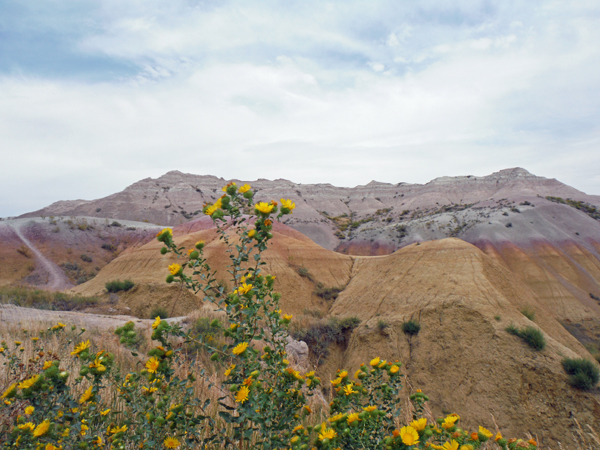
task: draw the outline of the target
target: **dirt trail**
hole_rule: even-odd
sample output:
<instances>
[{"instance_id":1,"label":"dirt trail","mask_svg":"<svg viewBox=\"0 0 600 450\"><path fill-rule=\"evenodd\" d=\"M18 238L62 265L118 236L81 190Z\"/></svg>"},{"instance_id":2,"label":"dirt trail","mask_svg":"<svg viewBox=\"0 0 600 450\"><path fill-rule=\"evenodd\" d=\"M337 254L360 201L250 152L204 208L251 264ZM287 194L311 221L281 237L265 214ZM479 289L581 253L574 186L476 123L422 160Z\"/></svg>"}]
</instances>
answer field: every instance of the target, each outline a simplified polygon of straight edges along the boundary
<instances>
[{"instance_id":1,"label":"dirt trail","mask_svg":"<svg viewBox=\"0 0 600 450\"><path fill-rule=\"evenodd\" d=\"M118 315L114 316L101 314L96 314L68 311L37 310L37 309L20 307L8 304L0 304L0 323L25 323L30 322L34 323L45 322L54 324L60 321L68 325L73 324L79 326L83 326L90 329L95 328L102 330L113 330L129 321L133 321L138 325L145 325L148 329L154 321L149 319L142 319L135 317L123 315ZM180 322L185 318L181 317L166 319L169 322Z\"/></svg>"},{"instance_id":2,"label":"dirt trail","mask_svg":"<svg viewBox=\"0 0 600 450\"><path fill-rule=\"evenodd\" d=\"M16 223L8 225L28 248L33 252L36 257L48 273L48 281L44 287L49 290L57 291L71 288L73 285L61 269L54 263L47 258L25 237L21 231L22 223Z\"/></svg>"}]
</instances>

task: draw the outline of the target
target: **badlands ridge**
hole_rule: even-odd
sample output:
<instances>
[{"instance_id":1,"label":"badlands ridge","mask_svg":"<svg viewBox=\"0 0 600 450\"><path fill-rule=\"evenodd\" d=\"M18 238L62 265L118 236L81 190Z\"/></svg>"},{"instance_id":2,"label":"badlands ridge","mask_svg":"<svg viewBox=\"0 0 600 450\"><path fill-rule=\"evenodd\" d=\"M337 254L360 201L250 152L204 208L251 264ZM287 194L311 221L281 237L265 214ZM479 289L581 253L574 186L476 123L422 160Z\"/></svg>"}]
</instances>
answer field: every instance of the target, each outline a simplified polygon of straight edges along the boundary
<instances>
[{"instance_id":1,"label":"badlands ridge","mask_svg":"<svg viewBox=\"0 0 600 450\"><path fill-rule=\"evenodd\" d=\"M292 198L298 206L290 220L275 227L275 236L265 258L267 271L277 276L277 288L282 294L282 309L307 325L315 315L338 318L359 317L360 325L323 360L310 359L325 379L341 366L352 368L375 356L402 360L410 384L429 393L434 414L457 412L469 427L478 422L518 436L530 431L546 446L567 448L577 423L600 429L599 390L584 393L569 386L560 362L565 357L593 357L589 351L600 350L600 223L594 214L600 207L600 197L587 195L555 180L534 176L522 169L509 169L484 177L440 178L424 185L372 183L354 188L339 188L329 185L299 185L285 180L249 182L257 189L257 200ZM62 286L80 294L108 297L103 286L109 280L130 278L137 287L119 296L112 309L146 318L152 308L161 306L178 316L203 307L202 300L163 281L173 257L160 255L160 244L152 239L160 226L173 225L176 242L189 248L199 239L205 239L208 259L221 274L225 274L227 257L210 220L199 213L204 202L217 200L224 179L171 172L157 179L145 179L112 196L92 201L63 201L17 219L0 221L0 233L5 243L0 253L0 284L25 283L42 286L56 281L55 265L63 272ZM510 324L540 328L548 342L545 349L537 352L504 330ZM420 334L410 337L402 332L401 324L411 318L422 324ZM318 295L318 288L337 288L339 295L328 300ZM522 310L535 311L534 321L526 317Z\"/></svg>"}]
</instances>

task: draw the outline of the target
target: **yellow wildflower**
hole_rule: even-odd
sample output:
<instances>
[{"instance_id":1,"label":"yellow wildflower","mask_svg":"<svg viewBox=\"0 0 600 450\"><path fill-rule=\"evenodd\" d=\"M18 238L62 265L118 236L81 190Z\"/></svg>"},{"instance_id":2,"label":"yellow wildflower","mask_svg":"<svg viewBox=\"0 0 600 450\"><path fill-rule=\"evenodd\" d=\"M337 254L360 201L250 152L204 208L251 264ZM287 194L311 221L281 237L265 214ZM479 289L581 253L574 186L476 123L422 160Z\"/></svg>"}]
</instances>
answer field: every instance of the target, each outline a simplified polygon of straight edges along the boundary
<instances>
[{"instance_id":1,"label":"yellow wildflower","mask_svg":"<svg viewBox=\"0 0 600 450\"><path fill-rule=\"evenodd\" d=\"M52 362L50 361L46 361L43 366L43 370L46 370L52 366Z\"/></svg>"},{"instance_id":2,"label":"yellow wildflower","mask_svg":"<svg viewBox=\"0 0 600 450\"><path fill-rule=\"evenodd\" d=\"M168 268L169 272L174 276L178 274L181 270L181 266L179 264L175 263L174 263L168 266Z\"/></svg>"},{"instance_id":3,"label":"yellow wildflower","mask_svg":"<svg viewBox=\"0 0 600 450\"><path fill-rule=\"evenodd\" d=\"M123 426L119 428L117 427L116 426L111 428L110 425L107 430L108 434L115 434L121 432L125 432L127 429L127 425L123 425Z\"/></svg>"},{"instance_id":4,"label":"yellow wildflower","mask_svg":"<svg viewBox=\"0 0 600 450\"><path fill-rule=\"evenodd\" d=\"M479 426L479 433L480 433L488 438L488 439L492 437L494 435L490 431L485 428L481 426Z\"/></svg>"},{"instance_id":5,"label":"yellow wildflower","mask_svg":"<svg viewBox=\"0 0 600 450\"><path fill-rule=\"evenodd\" d=\"M405 445L410 446L418 443L419 436L417 430L411 426L406 426L401 428L400 432L400 436L402 441Z\"/></svg>"},{"instance_id":6,"label":"yellow wildflower","mask_svg":"<svg viewBox=\"0 0 600 450\"><path fill-rule=\"evenodd\" d=\"M155 329L160 325L161 321L160 315L159 317L158 315L155 319L154 323L152 324L152 328Z\"/></svg>"},{"instance_id":7,"label":"yellow wildflower","mask_svg":"<svg viewBox=\"0 0 600 450\"><path fill-rule=\"evenodd\" d=\"M261 213L267 215L265 214L269 214L273 209L274 205L270 203L260 202L255 205L255 209Z\"/></svg>"},{"instance_id":8,"label":"yellow wildflower","mask_svg":"<svg viewBox=\"0 0 600 450\"><path fill-rule=\"evenodd\" d=\"M90 341L88 340L84 342L82 342L76 346L73 352L71 352L71 355L75 355L77 356L85 350L89 348L90 346Z\"/></svg>"},{"instance_id":9,"label":"yellow wildflower","mask_svg":"<svg viewBox=\"0 0 600 450\"><path fill-rule=\"evenodd\" d=\"M62 450L62 447L58 447L54 445L51 443L47 443L45 447L44 446L44 450Z\"/></svg>"},{"instance_id":10,"label":"yellow wildflower","mask_svg":"<svg viewBox=\"0 0 600 450\"><path fill-rule=\"evenodd\" d=\"M18 387L23 390L31 387L37 382L40 377L39 375L36 375L32 377L19 383Z\"/></svg>"},{"instance_id":11,"label":"yellow wildflower","mask_svg":"<svg viewBox=\"0 0 600 450\"><path fill-rule=\"evenodd\" d=\"M370 365L373 367L378 366L381 360L378 356L370 361Z\"/></svg>"},{"instance_id":12,"label":"yellow wildflower","mask_svg":"<svg viewBox=\"0 0 600 450\"><path fill-rule=\"evenodd\" d=\"M294 428L292 432L295 433L299 431L305 430L304 429L303 425L298 425L295 427Z\"/></svg>"},{"instance_id":13,"label":"yellow wildflower","mask_svg":"<svg viewBox=\"0 0 600 450\"><path fill-rule=\"evenodd\" d=\"M80 399L78 403L82 404L88 401L92 396L92 390L93 386L90 386L83 394Z\"/></svg>"},{"instance_id":14,"label":"yellow wildflower","mask_svg":"<svg viewBox=\"0 0 600 450\"><path fill-rule=\"evenodd\" d=\"M297 442L299 440L299 436L293 436L290 441L292 444Z\"/></svg>"},{"instance_id":15,"label":"yellow wildflower","mask_svg":"<svg viewBox=\"0 0 600 450\"><path fill-rule=\"evenodd\" d=\"M454 439L450 441L452 442L447 442L443 444L442 448L445 450L458 450L459 446L459 443L455 440Z\"/></svg>"},{"instance_id":16,"label":"yellow wildflower","mask_svg":"<svg viewBox=\"0 0 600 450\"><path fill-rule=\"evenodd\" d=\"M343 413L339 413L333 416L328 419L329 422L336 422L342 419L344 415Z\"/></svg>"},{"instance_id":17,"label":"yellow wildflower","mask_svg":"<svg viewBox=\"0 0 600 450\"><path fill-rule=\"evenodd\" d=\"M343 390L346 396L348 396L355 393L357 393L359 392L352 389L353 385L354 384L350 383L343 388Z\"/></svg>"},{"instance_id":18,"label":"yellow wildflower","mask_svg":"<svg viewBox=\"0 0 600 450\"><path fill-rule=\"evenodd\" d=\"M334 386L335 386L339 385L342 381L342 379L340 378L336 378L335 380L331 380L331 384Z\"/></svg>"},{"instance_id":19,"label":"yellow wildflower","mask_svg":"<svg viewBox=\"0 0 600 450\"><path fill-rule=\"evenodd\" d=\"M338 377L343 379L344 378L348 376L348 372L345 370L341 371L338 375Z\"/></svg>"},{"instance_id":20,"label":"yellow wildflower","mask_svg":"<svg viewBox=\"0 0 600 450\"><path fill-rule=\"evenodd\" d=\"M32 431L35 429L35 425L31 422L29 422L22 424L18 425L18 428L22 430L28 431Z\"/></svg>"},{"instance_id":21,"label":"yellow wildflower","mask_svg":"<svg viewBox=\"0 0 600 450\"><path fill-rule=\"evenodd\" d=\"M168 237L172 237L172 230L170 228L166 228L162 230L155 236L157 237L164 234L170 236Z\"/></svg>"},{"instance_id":22,"label":"yellow wildflower","mask_svg":"<svg viewBox=\"0 0 600 450\"><path fill-rule=\"evenodd\" d=\"M31 406L27 406L24 411L26 415L31 415L35 411L35 407Z\"/></svg>"},{"instance_id":23,"label":"yellow wildflower","mask_svg":"<svg viewBox=\"0 0 600 450\"><path fill-rule=\"evenodd\" d=\"M427 419L425 418L419 418L421 419L413 420L410 424L410 426L414 428L415 430L420 431L424 430L427 424Z\"/></svg>"},{"instance_id":24,"label":"yellow wildflower","mask_svg":"<svg viewBox=\"0 0 600 450\"><path fill-rule=\"evenodd\" d=\"M238 190L239 193L243 194L251 189L251 186L248 184L243 184Z\"/></svg>"},{"instance_id":25,"label":"yellow wildflower","mask_svg":"<svg viewBox=\"0 0 600 450\"><path fill-rule=\"evenodd\" d=\"M17 385L13 383L1 396L0 394L0 399L10 398L14 393L15 393Z\"/></svg>"},{"instance_id":26,"label":"yellow wildflower","mask_svg":"<svg viewBox=\"0 0 600 450\"><path fill-rule=\"evenodd\" d=\"M96 358L93 363L91 363L89 364L89 368L92 368L98 370L96 371L102 372L106 371L106 367L102 364L102 361L98 358Z\"/></svg>"},{"instance_id":27,"label":"yellow wildflower","mask_svg":"<svg viewBox=\"0 0 600 450\"><path fill-rule=\"evenodd\" d=\"M240 355L244 353L248 347L248 343L244 342L242 342L234 347L232 351L232 353L236 355Z\"/></svg>"},{"instance_id":28,"label":"yellow wildflower","mask_svg":"<svg viewBox=\"0 0 600 450\"><path fill-rule=\"evenodd\" d=\"M284 208L290 211L290 212L295 209L296 205L289 199L286 200L286 199L281 198L281 205L283 210Z\"/></svg>"},{"instance_id":29,"label":"yellow wildflower","mask_svg":"<svg viewBox=\"0 0 600 450\"><path fill-rule=\"evenodd\" d=\"M226 192L228 187L231 186L236 186L236 183L234 182L230 182L232 183L229 183L222 188L222 191L225 192Z\"/></svg>"},{"instance_id":30,"label":"yellow wildflower","mask_svg":"<svg viewBox=\"0 0 600 450\"><path fill-rule=\"evenodd\" d=\"M105 410L100 412L101 416L105 416L109 414L111 410L112 409L107 409Z\"/></svg>"},{"instance_id":31,"label":"yellow wildflower","mask_svg":"<svg viewBox=\"0 0 600 450\"><path fill-rule=\"evenodd\" d=\"M500 440L501 438L502 440L502 436L500 432L498 432L495 437L495 440L496 442Z\"/></svg>"},{"instance_id":32,"label":"yellow wildflower","mask_svg":"<svg viewBox=\"0 0 600 450\"><path fill-rule=\"evenodd\" d=\"M363 407L363 410L367 412L371 412L376 410L377 408L376 406L370 405L372 406Z\"/></svg>"},{"instance_id":33,"label":"yellow wildflower","mask_svg":"<svg viewBox=\"0 0 600 450\"><path fill-rule=\"evenodd\" d=\"M48 432L50 426L50 422L47 418L37 426L33 432L33 437L38 437L42 436Z\"/></svg>"},{"instance_id":34,"label":"yellow wildflower","mask_svg":"<svg viewBox=\"0 0 600 450\"><path fill-rule=\"evenodd\" d=\"M169 449L175 449L179 447L180 446L180 442L177 438L171 437L167 437L163 442L164 446Z\"/></svg>"},{"instance_id":35,"label":"yellow wildflower","mask_svg":"<svg viewBox=\"0 0 600 450\"><path fill-rule=\"evenodd\" d=\"M31 340L35 342L39 340L39 337L32 337Z\"/></svg>"},{"instance_id":36,"label":"yellow wildflower","mask_svg":"<svg viewBox=\"0 0 600 450\"><path fill-rule=\"evenodd\" d=\"M59 323L51 328L52 330L56 330L65 328L67 326L64 324L59 322Z\"/></svg>"},{"instance_id":37,"label":"yellow wildflower","mask_svg":"<svg viewBox=\"0 0 600 450\"><path fill-rule=\"evenodd\" d=\"M397 365L393 365L390 369L390 373L393 374L397 373L399 371L399 367Z\"/></svg>"},{"instance_id":38,"label":"yellow wildflower","mask_svg":"<svg viewBox=\"0 0 600 450\"><path fill-rule=\"evenodd\" d=\"M284 320L289 321L292 319L293 315L284 314L283 317Z\"/></svg>"},{"instance_id":39,"label":"yellow wildflower","mask_svg":"<svg viewBox=\"0 0 600 450\"><path fill-rule=\"evenodd\" d=\"M459 416L455 414L450 414L452 415L448 415L444 420L444 423L442 424L442 428L449 429L455 426L455 422L459 419Z\"/></svg>"},{"instance_id":40,"label":"yellow wildflower","mask_svg":"<svg viewBox=\"0 0 600 450\"><path fill-rule=\"evenodd\" d=\"M460 446L460 450L474 450L474 449L473 445L467 444Z\"/></svg>"},{"instance_id":41,"label":"yellow wildflower","mask_svg":"<svg viewBox=\"0 0 600 450\"><path fill-rule=\"evenodd\" d=\"M321 442L325 439L329 439L330 440L336 437L337 433L332 429L325 428L324 424L321 428L321 433L319 433L318 438Z\"/></svg>"},{"instance_id":42,"label":"yellow wildflower","mask_svg":"<svg viewBox=\"0 0 600 450\"><path fill-rule=\"evenodd\" d=\"M159 367L160 363L157 358L153 356L147 361L145 365L149 373L155 373Z\"/></svg>"},{"instance_id":43,"label":"yellow wildflower","mask_svg":"<svg viewBox=\"0 0 600 450\"><path fill-rule=\"evenodd\" d=\"M348 425L349 425L356 421L360 421L361 420L359 417L358 413L352 413L348 415L347 420Z\"/></svg>"},{"instance_id":44,"label":"yellow wildflower","mask_svg":"<svg viewBox=\"0 0 600 450\"><path fill-rule=\"evenodd\" d=\"M249 393L249 388L243 384L238 391L235 396L235 400L237 403L241 403L243 404L247 399L248 401Z\"/></svg>"},{"instance_id":45,"label":"yellow wildflower","mask_svg":"<svg viewBox=\"0 0 600 450\"><path fill-rule=\"evenodd\" d=\"M91 442L97 446L99 446L103 445L103 442L101 436L97 436L97 438L91 441Z\"/></svg>"},{"instance_id":46,"label":"yellow wildflower","mask_svg":"<svg viewBox=\"0 0 600 450\"><path fill-rule=\"evenodd\" d=\"M251 284L246 284L244 281L241 286L233 292L240 295L243 295L249 292L253 287L253 285Z\"/></svg>"},{"instance_id":47,"label":"yellow wildflower","mask_svg":"<svg viewBox=\"0 0 600 450\"><path fill-rule=\"evenodd\" d=\"M234 369L235 369L236 365L234 364L232 364L224 373L225 376L229 376Z\"/></svg>"}]
</instances>

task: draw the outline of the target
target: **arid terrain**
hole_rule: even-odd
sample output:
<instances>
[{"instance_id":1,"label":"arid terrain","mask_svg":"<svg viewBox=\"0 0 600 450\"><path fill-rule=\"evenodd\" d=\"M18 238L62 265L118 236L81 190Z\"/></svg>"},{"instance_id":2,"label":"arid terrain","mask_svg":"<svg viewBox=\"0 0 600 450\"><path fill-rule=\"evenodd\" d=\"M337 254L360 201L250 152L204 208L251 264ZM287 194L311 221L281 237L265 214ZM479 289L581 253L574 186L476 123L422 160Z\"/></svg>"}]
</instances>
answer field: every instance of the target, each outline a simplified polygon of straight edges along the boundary
<instances>
[{"instance_id":1,"label":"arid terrain","mask_svg":"<svg viewBox=\"0 0 600 450\"><path fill-rule=\"evenodd\" d=\"M559 449L575 429L577 422L600 430L600 389L583 392L570 387L560 361L567 356L593 359L600 351L600 197L587 195L555 180L534 176L522 169L509 169L484 177L440 178L424 185L372 183L354 188L337 188L330 185L300 185L284 180L251 182L257 189L256 200L291 198L297 203L291 219L275 226L273 240L265 255L265 270L277 277L276 287L282 294L282 307L300 327L308 328L325 320L357 317L361 322L324 355L312 354L311 363L326 380L342 365L352 369L375 356L401 360L411 383L429 394L434 414L457 412L469 427L478 422L514 435L533 434L544 445ZM160 254L161 244L152 239L161 226L172 226L176 242L190 249L199 238L206 241L205 254L223 284L231 286L226 275L227 256L210 219L200 213L204 202L217 200L224 179L171 172L158 179L145 179L103 200L59 202L20 218L1 221L0 285L31 285L102 298L104 303L87 311L130 315L145 319L156 306L166 309L173 318L201 308L203 299L166 282L167 266L177 260ZM505 330L510 324L520 327L532 326L542 332L548 345L538 352ZM132 290L108 295L105 283L126 278L136 283ZM403 332L402 324L411 319L422 325L419 333L411 336Z\"/></svg>"}]
</instances>

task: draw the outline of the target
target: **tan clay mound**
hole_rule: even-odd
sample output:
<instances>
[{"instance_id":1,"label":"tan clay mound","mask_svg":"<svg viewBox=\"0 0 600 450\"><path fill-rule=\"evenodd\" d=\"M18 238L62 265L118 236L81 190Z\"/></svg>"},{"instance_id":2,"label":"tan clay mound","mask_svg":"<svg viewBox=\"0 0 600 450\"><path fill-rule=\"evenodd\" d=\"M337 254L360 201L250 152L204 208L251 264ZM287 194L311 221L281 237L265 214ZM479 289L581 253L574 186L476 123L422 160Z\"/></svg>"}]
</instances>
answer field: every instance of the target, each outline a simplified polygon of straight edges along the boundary
<instances>
[{"instance_id":1,"label":"tan clay mound","mask_svg":"<svg viewBox=\"0 0 600 450\"><path fill-rule=\"evenodd\" d=\"M554 448L558 440L566 447L568 432L574 424L573 418L596 429L600 426L600 405L593 394L585 394L570 387L560 362L565 357L591 357L582 345L555 320L555 314L538 301L533 293L509 271L474 246L457 239L446 239L406 247L389 256L369 258L357 258L350 283L333 305L331 314L341 317L358 316L363 322L354 332L344 355L344 364L353 368L375 356L403 361L408 375L415 388L420 388L431 396L431 405L436 415L454 411L463 417L464 424L472 427L478 422L494 428L494 418L501 429L512 435L520 435L526 432L537 434L544 444ZM504 330L511 322L520 327L531 325L543 331L547 344L544 350L538 352ZM416 336L408 337L402 330L402 323L410 319L418 321L422 328ZM535 323L519 312L525 306L535 311Z\"/></svg>"},{"instance_id":2,"label":"tan clay mound","mask_svg":"<svg viewBox=\"0 0 600 450\"><path fill-rule=\"evenodd\" d=\"M276 231L267 251L263 255L263 261L267 263L261 270L276 276L276 289L283 294L282 307L286 313L301 314L306 309L328 311L328 306L324 300L313 294L316 282L328 286L345 286L349 280L353 262L352 258L323 249L296 231L281 225L275 228L287 234ZM167 309L171 316L185 314L203 305L201 295L196 297L185 290L181 290L175 283L167 286L165 279L169 273L167 267L174 262L183 262L174 255L170 254L164 256L160 254L161 242L153 241L143 246L122 254L101 270L95 278L75 288L71 291L85 295L104 295L106 282L118 279L131 279L137 286L128 293L118 293L120 303L130 307L132 313L141 317L146 317L152 309L159 306ZM226 272L230 260L225 245L218 237L215 228L178 236L175 232L175 241L177 245L192 248L198 240L205 240L205 254L213 270L217 270L217 279L232 288L231 275ZM301 276L298 272L303 272L306 276Z\"/></svg>"}]
</instances>

